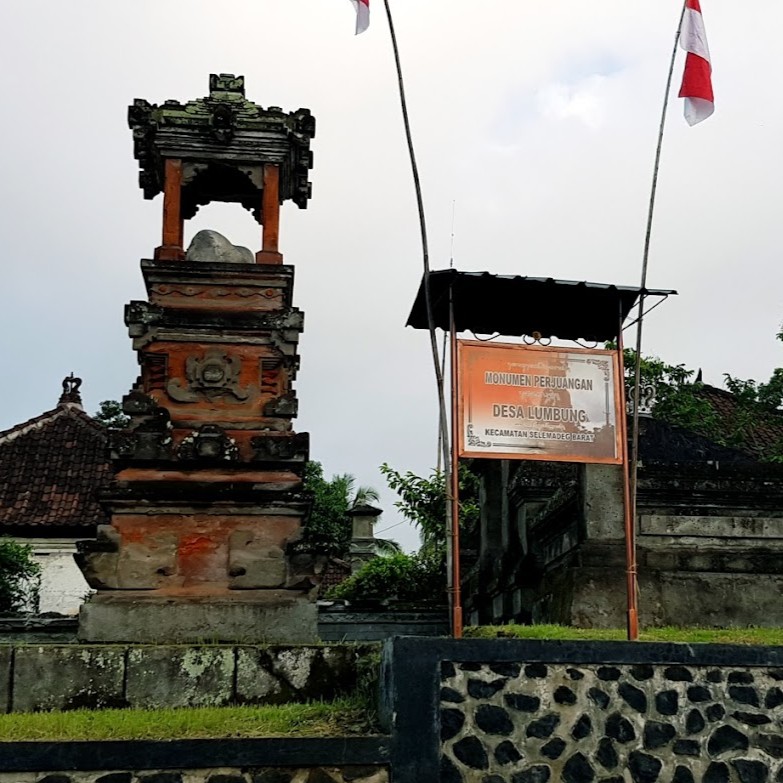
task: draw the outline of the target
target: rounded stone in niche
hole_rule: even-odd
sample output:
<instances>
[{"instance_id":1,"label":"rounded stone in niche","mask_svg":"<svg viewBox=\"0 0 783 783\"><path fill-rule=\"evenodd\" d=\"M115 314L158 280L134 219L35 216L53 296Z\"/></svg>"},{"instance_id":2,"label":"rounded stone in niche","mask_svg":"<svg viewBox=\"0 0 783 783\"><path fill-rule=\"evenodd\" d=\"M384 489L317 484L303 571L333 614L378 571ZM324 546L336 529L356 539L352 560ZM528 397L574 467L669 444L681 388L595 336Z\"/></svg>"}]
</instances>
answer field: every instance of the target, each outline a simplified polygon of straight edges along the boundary
<instances>
[{"instance_id":1,"label":"rounded stone in niche","mask_svg":"<svg viewBox=\"0 0 783 783\"><path fill-rule=\"evenodd\" d=\"M548 738L553 732L560 722L560 716L554 713L550 713L537 720L531 722L527 727L526 736L542 739Z\"/></svg>"},{"instance_id":2,"label":"rounded stone in niche","mask_svg":"<svg viewBox=\"0 0 783 783\"><path fill-rule=\"evenodd\" d=\"M684 766L678 765L676 768L672 779L672 783L695 783L692 771Z\"/></svg>"},{"instance_id":3,"label":"rounded stone in niche","mask_svg":"<svg viewBox=\"0 0 783 783\"><path fill-rule=\"evenodd\" d=\"M572 728L571 735L573 739L579 741L589 736L592 732L592 722L588 714L582 714Z\"/></svg>"},{"instance_id":4,"label":"rounded stone in niche","mask_svg":"<svg viewBox=\"0 0 783 783\"><path fill-rule=\"evenodd\" d=\"M580 670L573 668L567 668L566 672L570 678L570 679L576 681L584 679L584 674Z\"/></svg>"},{"instance_id":5,"label":"rounded stone in niche","mask_svg":"<svg viewBox=\"0 0 783 783\"><path fill-rule=\"evenodd\" d=\"M497 679L490 682L477 679L469 679L467 688L468 693L472 698L479 699L487 699L492 697L499 691L503 689L506 683L505 679Z\"/></svg>"},{"instance_id":6,"label":"rounded stone in niche","mask_svg":"<svg viewBox=\"0 0 783 783\"><path fill-rule=\"evenodd\" d=\"M761 706L760 705L758 694L753 687L742 685L732 685L734 686L729 686L728 691L730 698L739 703L757 707Z\"/></svg>"},{"instance_id":7,"label":"rounded stone in niche","mask_svg":"<svg viewBox=\"0 0 783 783\"><path fill-rule=\"evenodd\" d=\"M472 736L468 736L455 743L452 748L454 755L460 762L473 769L482 770L486 770L489 765L489 761L486 750L482 742L476 737Z\"/></svg>"},{"instance_id":8,"label":"rounded stone in niche","mask_svg":"<svg viewBox=\"0 0 783 783\"><path fill-rule=\"evenodd\" d=\"M769 772L768 766L761 761L744 759L735 759L730 762L734 767L741 783L764 783L768 780Z\"/></svg>"},{"instance_id":9,"label":"rounded stone in niche","mask_svg":"<svg viewBox=\"0 0 783 783\"><path fill-rule=\"evenodd\" d=\"M440 783L464 783L462 775L453 763L446 755L442 755L440 765Z\"/></svg>"},{"instance_id":10,"label":"rounded stone in niche","mask_svg":"<svg viewBox=\"0 0 783 783\"><path fill-rule=\"evenodd\" d=\"M665 746L675 738L676 730L672 725L655 721L649 721L644 725L643 736L643 744L645 749L652 750Z\"/></svg>"},{"instance_id":11,"label":"rounded stone in niche","mask_svg":"<svg viewBox=\"0 0 783 783\"><path fill-rule=\"evenodd\" d=\"M451 739L459 733L463 727L465 722L465 716L460 710L454 709L442 709L440 712L440 732L441 740L444 741Z\"/></svg>"},{"instance_id":12,"label":"rounded stone in niche","mask_svg":"<svg viewBox=\"0 0 783 783\"><path fill-rule=\"evenodd\" d=\"M656 709L660 714L669 716L677 714L679 706L679 696L676 690L667 690L659 693L655 696Z\"/></svg>"},{"instance_id":13,"label":"rounded stone in niche","mask_svg":"<svg viewBox=\"0 0 783 783\"><path fill-rule=\"evenodd\" d=\"M673 746L673 751L675 755L682 755L696 757L700 756L700 746L698 741L692 740L676 740Z\"/></svg>"},{"instance_id":14,"label":"rounded stone in niche","mask_svg":"<svg viewBox=\"0 0 783 783\"><path fill-rule=\"evenodd\" d=\"M512 774L511 783L548 783L551 776L551 771L548 765L544 764L535 765L526 770Z\"/></svg>"},{"instance_id":15,"label":"rounded stone in niche","mask_svg":"<svg viewBox=\"0 0 783 783\"><path fill-rule=\"evenodd\" d=\"M640 713L645 713L647 710L647 698L644 692L635 686L629 683L621 682L618 687L618 693L627 704L633 709Z\"/></svg>"},{"instance_id":16,"label":"rounded stone in niche","mask_svg":"<svg viewBox=\"0 0 783 783\"><path fill-rule=\"evenodd\" d=\"M705 711L708 721L715 722L722 719L725 715L726 711L722 704L716 703L707 707Z\"/></svg>"},{"instance_id":17,"label":"rounded stone in niche","mask_svg":"<svg viewBox=\"0 0 783 783\"><path fill-rule=\"evenodd\" d=\"M576 753L567 760L564 766L561 774L561 778L564 783L592 783L595 777L595 773L588 759L581 753Z\"/></svg>"},{"instance_id":18,"label":"rounded stone in niche","mask_svg":"<svg viewBox=\"0 0 783 783\"><path fill-rule=\"evenodd\" d=\"M730 776L728 766L722 762L711 762L707 768L702 779L702 783L729 783Z\"/></svg>"},{"instance_id":19,"label":"rounded stone in niche","mask_svg":"<svg viewBox=\"0 0 783 783\"><path fill-rule=\"evenodd\" d=\"M554 692L553 697L556 703L563 705L572 705L576 703L576 694L569 688L565 686L559 686Z\"/></svg>"},{"instance_id":20,"label":"rounded stone in niche","mask_svg":"<svg viewBox=\"0 0 783 783\"><path fill-rule=\"evenodd\" d=\"M750 672L744 671L733 671L729 673L727 680L729 684L743 684L747 685L754 683L754 677Z\"/></svg>"},{"instance_id":21,"label":"rounded stone in niche","mask_svg":"<svg viewBox=\"0 0 783 783\"><path fill-rule=\"evenodd\" d=\"M509 693L504 695L504 700L507 706L518 711L531 713L537 711L540 706L540 698L538 697L520 693Z\"/></svg>"},{"instance_id":22,"label":"rounded stone in niche","mask_svg":"<svg viewBox=\"0 0 783 783\"><path fill-rule=\"evenodd\" d=\"M608 706L610 702L610 698L609 695L599 688L591 687L588 691L588 698L600 708L605 710Z\"/></svg>"},{"instance_id":23,"label":"rounded stone in niche","mask_svg":"<svg viewBox=\"0 0 783 783\"><path fill-rule=\"evenodd\" d=\"M690 670L683 666L670 666L665 668L664 673L665 680L666 679L679 682L693 682L693 676Z\"/></svg>"},{"instance_id":24,"label":"rounded stone in niche","mask_svg":"<svg viewBox=\"0 0 783 783\"><path fill-rule=\"evenodd\" d=\"M605 731L606 736L621 743L626 743L632 741L637 737L633 726L628 720L618 713L614 713L606 720Z\"/></svg>"},{"instance_id":25,"label":"rounded stone in niche","mask_svg":"<svg viewBox=\"0 0 783 783\"><path fill-rule=\"evenodd\" d=\"M704 717L699 710L693 709L688 714L686 718L686 732L689 734L698 734L705 728L706 724Z\"/></svg>"},{"instance_id":26,"label":"rounded stone in niche","mask_svg":"<svg viewBox=\"0 0 783 783\"><path fill-rule=\"evenodd\" d=\"M503 708L492 705L480 705L476 711L475 716L476 725L484 732L491 735L508 736L513 732L514 728L513 724L507 713Z\"/></svg>"},{"instance_id":27,"label":"rounded stone in niche","mask_svg":"<svg viewBox=\"0 0 783 783\"><path fill-rule=\"evenodd\" d=\"M708 741L707 749L709 754L714 757L726 752L737 750L743 751L748 749L749 741L747 737L732 726L724 725L719 727L713 732Z\"/></svg>"},{"instance_id":28,"label":"rounded stone in niche","mask_svg":"<svg viewBox=\"0 0 783 783\"><path fill-rule=\"evenodd\" d=\"M764 704L767 709L772 709L783 704L783 691L778 687L772 687L766 692Z\"/></svg>"},{"instance_id":29,"label":"rounded stone in niche","mask_svg":"<svg viewBox=\"0 0 783 783\"><path fill-rule=\"evenodd\" d=\"M546 677L548 672L546 665L542 663L535 663L525 666L524 673L529 678L541 679Z\"/></svg>"},{"instance_id":30,"label":"rounded stone in niche","mask_svg":"<svg viewBox=\"0 0 783 783\"><path fill-rule=\"evenodd\" d=\"M635 783L656 783L662 767L662 763L659 759L639 751L633 751L629 754L628 767L632 778Z\"/></svg>"},{"instance_id":31,"label":"rounded stone in niche","mask_svg":"<svg viewBox=\"0 0 783 783\"><path fill-rule=\"evenodd\" d=\"M514 678L518 677L521 671L521 665L514 663L497 663L489 665L489 667L492 672L500 676L510 678Z\"/></svg>"},{"instance_id":32,"label":"rounded stone in niche","mask_svg":"<svg viewBox=\"0 0 783 783\"><path fill-rule=\"evenodd\" d=\"M514 744L514 743L509 740L504 740L495 748L494 755L498 764L503 765L514 763L523 759L522 755Z\"/></svg>"},{"instance_id":33,"label":"rounded stone in niche","mask_svg":"<svg viewBox=\"0 0 783 783\"><path fill-rule=\"evenodd\" d=\"M543 745L540 751L543 756L552 760L558 759L562 754L566 748L566 744L564 740L560 738L553 738Z\"/></svg>"},{"instance_id":34,"label":"rounded stone in niche","mask_svg":"<svg viewBox=\"0 0 783 783\"><path fill-rule=\"evenodd\" d=\"M638 681L643 681L651 679L654 674L654 670L651 665L643 664L639 664L637 665L631 666L629 670L632 677Z\"/></svg>"},{"instance_id":35,"label":"rounded stone in niche","mask_svg":"<svg viewBox=\"0 0 783 783\"><path fill-rule=\"evenodd\" d=\"M602 666L597 669L596 676L603 681L615 681L619 679L621 675L621 672L619 668L612 666Z\"/></svg>"},{"instance_id":36,"label":"rounded stone in niche","mask_svg":"<svg viewBox=\"0 0 783 783\"><path fill-rule=\"evenodd\" d=\"M609 738L604 737L599 742L596 754L596 759L605 769L610 770L615 769L619 762L619 758L612 742Z\"/></svg>"},{"instance_id":37,"label":"rounded stone in niche","mask_svg":"<svg viewBox=\"0 0 783 783\"><path fill-rule=\"evenodd\" d=\"M699 703L711 700L711 694L708 688L700 685L695 685L693 686L689 686L687 690L687 695L689 700L694 703Z\"/></svg>"},{"instance_id":38,"label":"rounded stone in niche","mask_svg":"<svg viewBox=\"0 0 783 783\"><path fill-rule=\"evenodd\" d=\"M441 702L462 703L465 701L465 697L455 689L445 686L440 689L440 698Z\"/></svg>"}]
</instances>

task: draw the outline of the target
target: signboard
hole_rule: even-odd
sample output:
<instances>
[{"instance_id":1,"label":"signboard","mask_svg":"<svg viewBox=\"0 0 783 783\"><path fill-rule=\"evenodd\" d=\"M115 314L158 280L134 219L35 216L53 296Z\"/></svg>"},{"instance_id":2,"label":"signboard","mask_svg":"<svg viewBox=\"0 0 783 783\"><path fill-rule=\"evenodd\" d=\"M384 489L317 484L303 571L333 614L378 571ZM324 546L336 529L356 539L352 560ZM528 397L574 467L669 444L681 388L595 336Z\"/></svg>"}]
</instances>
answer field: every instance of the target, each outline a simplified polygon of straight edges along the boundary
<instances>
[{"instance_id":1,"label":"signboard","mask_svg":"<svg viewBox=\"0 0 783 783\"><path fill-rule=\"evenodd\" d=\"M458 351L459 454L466 457L539 460L622 464L622 455L619 428L621 400L617 356L613 351L546 347L460 341Z\"/></svg>"}]
</instances>

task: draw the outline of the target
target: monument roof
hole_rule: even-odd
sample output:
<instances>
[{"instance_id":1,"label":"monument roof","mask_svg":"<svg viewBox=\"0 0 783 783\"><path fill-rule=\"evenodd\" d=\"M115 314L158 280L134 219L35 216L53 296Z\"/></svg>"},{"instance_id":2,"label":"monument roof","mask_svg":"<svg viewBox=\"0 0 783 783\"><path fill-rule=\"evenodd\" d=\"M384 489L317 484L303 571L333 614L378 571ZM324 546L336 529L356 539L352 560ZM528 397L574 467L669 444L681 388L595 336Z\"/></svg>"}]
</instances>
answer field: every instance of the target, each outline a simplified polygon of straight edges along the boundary
<instances>
[{"instance_id":1,"label":"monument roof","mask_svg":"<svg viewBox=\"0 0 783 783\"><path fill-rule=\"evenodd\" d=\"M538 334L543 338L580 339L599 342L617 339L620 318L625 319L642 293L646 296L663 297L676 294L673 290L644 289L582 281L492 274L488 272L466 272L450 269L430 272L430 293L435 327L449 330L449 299L453 296L456 331L515 336ZM406 325L419 329L428 328L424 282L423 278Z\"/></svg>"},{"instance_id":2,"label":"monument roof","mask_svg":"<svg viewBox=\"0 0 783 783\"><path fill-rule=\"evenodd\" d=\"M192 217L200 205L212 200L237 201L256 213L259 202L257 195L263 186L258 166L265 163L276 164L281 168L280 201L291 199L301 208L305 208L312 192L308 174L313 164L310 141L315 136L315 119L307 108L288 113L277 107L264 108L245 98L244 77L227 74L211 74L209 96L184 102L167 99L162 105L152 104L144 99L135 99L128 111L128 123L133 132L134 154L140 167L139 183L146 198L151 199L163 190L165 159L179 159L189 164L183 183L185 198L183 217Z\"/></svg>"},{"instance_id":3,"label":"monument roof","mask_svg":"<svg viewBox=\"0 0 783 783\"><path fill-rule=\"evenodd\" d=\"M4 431L0 431L0 532L32 528L37 533L44 532L40 528L81 529L107 522L106 516L98 504L96 495L98 488L108 483L111 474L106 452L106 428L82 410L78 402L61 401L56 408Z\"/></svg>"}]
</instances>

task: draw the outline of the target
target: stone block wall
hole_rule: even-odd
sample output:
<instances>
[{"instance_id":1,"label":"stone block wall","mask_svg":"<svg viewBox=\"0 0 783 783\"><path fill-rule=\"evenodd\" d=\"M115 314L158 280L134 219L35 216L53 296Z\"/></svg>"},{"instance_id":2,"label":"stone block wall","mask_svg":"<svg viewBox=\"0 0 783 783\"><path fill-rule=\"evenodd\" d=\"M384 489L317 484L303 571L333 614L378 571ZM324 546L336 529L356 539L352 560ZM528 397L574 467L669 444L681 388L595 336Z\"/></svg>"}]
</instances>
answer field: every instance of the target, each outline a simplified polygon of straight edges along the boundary
<instances>
[{"instance_id":1,"label":"stone block wall","mask_svg":"<svg viewBox=\"0 0 783 783\"><path fill-rule=\"evenodd\" d=\"M660 666L638 664L626 666L504 663L490 664L444 662L441 667L440 715L443 783L545 783L550 780L568 783L590 783L597 780L619 783L629 778L635 783L696 783L763 783L783 780L783 668Z\"/></svg>"},{"instance_id":2,"label":"stone block wall","mask_svg":"<svg viewBox=\"0 0 783 783\"><path fill-rule=\"evenodd\" d=\"M783 647L760 647L612 642L396 638L385 643L382 659L381 722L391 732L393 783L417 783L430 780L445 783L783 783Z\"/></svg>"},{"instance_id":3,"label":"stone block wall","mask_svg":"<svg viewBox=\"0 0 783 783\"><path fill-rule=\"evenodd\" d=\"M117 708L127 707L153 709L179 707L222 706L233 704L273 704L314 699L329 699L354 689L361 660L375 650L371 645L298 646L177 646L48 645L10 646L0 645L0 712L32 712L54 710Z\"/></svg>"}]
</instances>

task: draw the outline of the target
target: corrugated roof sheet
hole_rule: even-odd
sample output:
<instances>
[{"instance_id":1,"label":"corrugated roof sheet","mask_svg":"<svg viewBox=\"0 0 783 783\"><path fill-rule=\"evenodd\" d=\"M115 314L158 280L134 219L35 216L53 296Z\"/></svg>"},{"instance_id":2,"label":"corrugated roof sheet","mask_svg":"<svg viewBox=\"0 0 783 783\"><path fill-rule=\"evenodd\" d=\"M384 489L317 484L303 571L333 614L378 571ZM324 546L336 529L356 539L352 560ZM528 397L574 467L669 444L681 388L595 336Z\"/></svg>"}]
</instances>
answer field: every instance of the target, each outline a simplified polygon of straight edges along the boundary
<instances>
[{"instance_id":1,"label":"corrugated roof sheet","mask_svg":"<svg viewBox=\"0 0 783 783\"><path fill-rule=\"evenodd\" d=\"M498 334L510 336L531 335L536 332L545 338L580 339L599 342L617 339L621 317L624 321L642 292L647 296L659 297L677 294L672 290L644 289L580 281L559 280L548 278L496 275L486 272L465 272L449 269L431 272L429 286L435 326L445 330L449 329L449 298L453 296L456 330L483 334ZM419 329L428 328L424 281L423 277L406 325Z\"/></svg>"}]
</instances>

